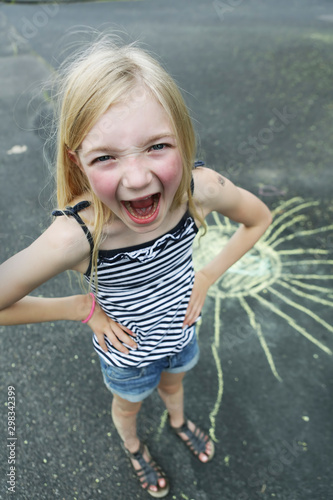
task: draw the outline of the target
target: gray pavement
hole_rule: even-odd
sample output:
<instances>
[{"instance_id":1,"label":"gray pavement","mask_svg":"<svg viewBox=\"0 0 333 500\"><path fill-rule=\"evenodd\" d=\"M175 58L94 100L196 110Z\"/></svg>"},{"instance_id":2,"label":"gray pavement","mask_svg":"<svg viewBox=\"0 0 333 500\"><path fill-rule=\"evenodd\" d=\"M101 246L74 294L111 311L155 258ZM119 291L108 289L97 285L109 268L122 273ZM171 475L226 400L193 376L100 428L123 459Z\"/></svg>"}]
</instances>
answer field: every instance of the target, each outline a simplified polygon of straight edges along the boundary
<instances>
[{"instance_id":1,"label":"gray pavement","mask_svg":"<svg viewBox=\"0 0 333 500\"><path fill-rule=\"evenodd\" d=\"M74 27L110 28L127 33L125 40L139 39L157 55L184 90L200 140L198 157L239 185L259 195L274 212L275 222L269 234L251 254L213 289L205 305L199 339L202 356L199 364L185 380L187 414L210 432L216 443L216 458L206 466L199 465L166 426L163 407L156 393L145 401L139 420L140 434L171 479L170 499L224 500L326 500L333 498L332 485L332 297L332 148L333 4L329 1L263 1L146 0L133 2L17 4L0 4L0 262L26 246L49 224L54 184L48 164L53 148L43 145L49 134L50 105L41 84L59 66L63 46L81 38L81 34L69 34ZM122 451L110 418L110 397L102 381L97 357L93 350L89 328L76 323L62 323L0 328L0 386L1 404L0 461L0 497L22 500L116 500L149 498L140 488ZM195 255L199 266L216 246L216 229L229 236L231 230L226 221L209 219L210 230ZM65 274L44 285L35 293L52 296L79 292L79 283ZM16 442L8 439L8 386L15 387ZM9 490L10 459L15 459L15 493Z\"/></svg>"}]
</instances>

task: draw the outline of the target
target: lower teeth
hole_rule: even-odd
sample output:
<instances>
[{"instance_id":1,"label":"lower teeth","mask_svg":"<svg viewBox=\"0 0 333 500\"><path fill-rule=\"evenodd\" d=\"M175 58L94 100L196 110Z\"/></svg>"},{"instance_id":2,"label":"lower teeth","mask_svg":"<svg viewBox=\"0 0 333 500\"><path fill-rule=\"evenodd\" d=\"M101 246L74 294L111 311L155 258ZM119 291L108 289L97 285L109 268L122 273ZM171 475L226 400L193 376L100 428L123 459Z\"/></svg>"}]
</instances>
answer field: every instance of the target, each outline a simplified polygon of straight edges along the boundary
<instances>
[{"instance_id":1,"label":"lower teeth","mask_svg":"<svg viewBox=\"0 0 333 500\"><path fill-rule=\"evenodd\" d=\"M156 200L154 197L154 201L152 206L146 208L150 211L149 215L145 215L147 216L137 214L132 207L131 208L130 202L125 202L126 207L130 214L139 219L143 219L142 220L150 218L152 215L156 210L158 204L159 198Z\"/></svg>"}]
</instances>

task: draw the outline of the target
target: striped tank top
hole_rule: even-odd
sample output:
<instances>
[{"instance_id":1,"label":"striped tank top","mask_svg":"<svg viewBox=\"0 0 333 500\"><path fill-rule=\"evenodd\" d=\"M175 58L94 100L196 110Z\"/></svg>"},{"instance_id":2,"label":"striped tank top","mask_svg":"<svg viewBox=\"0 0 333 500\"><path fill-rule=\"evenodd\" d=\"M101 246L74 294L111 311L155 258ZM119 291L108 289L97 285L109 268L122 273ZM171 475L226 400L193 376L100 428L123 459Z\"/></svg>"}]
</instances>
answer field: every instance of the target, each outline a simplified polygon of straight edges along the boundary
<instances>
[{"instance_id":1,"label":"striped tank top","mask_svg":"<svg viewBox=\"0 0 333 500\"><path fill-rule=\"evenodd\" d=\"M93 279L91 285L97 301L106 314L116 322L127 327L136 334L137 349L129 347L129 354L124 354L115 349L105 336L108 349L107 353L102 350L95 335L93 335L93 344L96 351L107 364L120 367L143 367L163 357L179 353L191 340L195 332L195 326L182 328L194 281L194 271L192 261L192 244L198 229L192 216L187 211L177 225L170 231L154 240L136 246L113 250L100 250L98 255L97 272L98 289L96 290ZM75 217L86 234L92 250L93 246L92 235L78 214L79 211L89 206L89 202L81 202L63 211L54 211L53 215L70 215ZM84 276L90 283L90 269Z\"/></svg>"}]
</instances>

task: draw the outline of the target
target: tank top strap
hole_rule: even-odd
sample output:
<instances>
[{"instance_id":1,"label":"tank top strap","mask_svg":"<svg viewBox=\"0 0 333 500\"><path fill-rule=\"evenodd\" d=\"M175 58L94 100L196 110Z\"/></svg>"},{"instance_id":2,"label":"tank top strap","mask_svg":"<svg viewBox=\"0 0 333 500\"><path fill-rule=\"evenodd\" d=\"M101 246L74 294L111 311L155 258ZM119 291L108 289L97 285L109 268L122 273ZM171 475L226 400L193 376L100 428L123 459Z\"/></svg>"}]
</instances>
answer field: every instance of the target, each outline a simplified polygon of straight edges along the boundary
<instances>
[{"instance_id":1,"label":"tank top strap","mask_svg":"<svg viewBox=\"0 0 333 500\"><path fill-rule=\"evenodd\" d=\"M67 206L65 210L56 210L52 211L52 215L56 217L65 215L74 217L74 218L80 225L86 236L90 246L90 255L92 255L94 247L94 244L92 235L88 228L81 218L78 213L82 210L89 207L91 203L87 201L82 201L73 206Z\"/></svg>"},{"instance_id":2,"label":"tank top strap","mask_svg":"<svg viewBox=\"0 0 333 500\"><path fill-rule=\"evenodd\" d=\"M206 164L202 161L195 161L194 164L194 169L201 166L203 166ZM194 188L194 180L192 175L191 182L191 192L193 196Z\"/></svg>"},{"instance_id":3,"label":"tank top strap","mask_svg":"<svg viewBox=\"0 0 333 500\"><path fill-rule=\"evenodd\" d=\"M199 161L195 161L194 164L194 169L201 166L205 166L205 162L201 161L197 160Z\"/></svg>"}]
</instances>

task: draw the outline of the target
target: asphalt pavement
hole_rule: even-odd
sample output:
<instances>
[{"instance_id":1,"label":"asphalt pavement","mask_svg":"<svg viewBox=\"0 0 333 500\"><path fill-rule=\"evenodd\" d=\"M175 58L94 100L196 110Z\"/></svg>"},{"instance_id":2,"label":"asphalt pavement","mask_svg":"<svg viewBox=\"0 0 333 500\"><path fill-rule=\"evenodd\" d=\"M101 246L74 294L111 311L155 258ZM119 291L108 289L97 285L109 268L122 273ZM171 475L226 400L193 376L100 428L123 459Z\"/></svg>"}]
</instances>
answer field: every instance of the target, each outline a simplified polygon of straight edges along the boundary
<instances>
[{"instance_id":1,"label":"asphalt pavement","mask_svg":"<svg viewBox=\"0 0 333 500\"><path fill-rule=\"evenodd\" d=\"M162 403L156 393L146 400L139 417L139 433L171 480L170 500L326 500L333 499L332 404L333 379L332 276L333 238L332 234L333 2L326 0L231 0L217 1L191 0L97 2L18 2L0 4L0 262L29 245L50 223L54 192L50 119L52 115L47 82L65 56L89 36L88 28L117 32L126 41L137 40L155 54L180 85L190 109L199 139L198 158L263 199L274 213L274 223L260 243L209 292L199 332L200 362L185 379L186 414L208 431L215 442L216 456L210 464L200 465L168 428ZM77 323L61 322L0 328L0 475L0 499L35 500L120 500L149 498L140 488L128 462L110 418L111 398L103 383L89 328ZM234 226L220 217L210 217L208 233L195 251L195 265L200 266L234 230ZM60 296L81 291L77 279L62 274L34 292L46 296Z\"/></svg>"}]
</instances>

